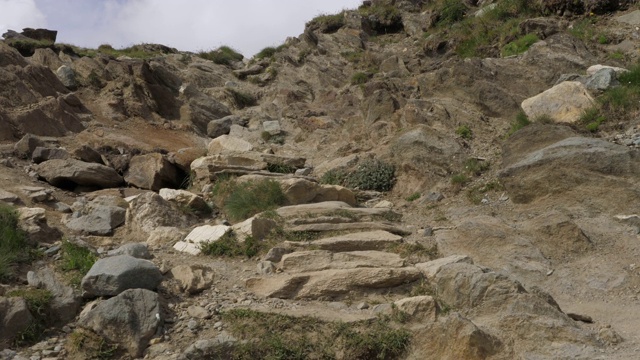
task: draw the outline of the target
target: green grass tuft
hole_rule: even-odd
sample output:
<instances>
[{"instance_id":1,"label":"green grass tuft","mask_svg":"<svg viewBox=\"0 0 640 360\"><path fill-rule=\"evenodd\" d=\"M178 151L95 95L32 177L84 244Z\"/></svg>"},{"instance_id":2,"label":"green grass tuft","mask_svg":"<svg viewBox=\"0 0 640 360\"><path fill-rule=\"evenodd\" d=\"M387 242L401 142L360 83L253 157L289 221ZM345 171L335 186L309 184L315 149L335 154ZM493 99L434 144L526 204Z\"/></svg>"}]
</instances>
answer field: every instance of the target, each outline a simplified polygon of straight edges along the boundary
<instances>
[{"instance_id":1,"label":"green grass tuft","mask_svg":"<svg viewBox=\"0 0 640 360\"><path fill-rule=\"evenodd\" d=\"M232 257L245 256L248 258L254 257L264 249L260 242L251 237L247 237L244 242L239 242L232 232L228 232L218 240L214 242L205 243L201 245L201 250L203 254L213 256L221 256Z\"/></svg>"},{"instance_id":2,"label":"green grass tuft","mask_svg":"<svg viewBox=\"0 0 640 360\"><path fill-rule=\"evenodd\" d=\"M228 194L223 201L224 204L223 209L232 221L241 221L261 212L274 209L284 204L286 199L279 183L270 179L251 181L230 184L231 188Z\"/></svg>"},{"instance_id":3,"label":"green grass tuft","mask_svg":"<svg viewBox=\"0 0 640 360\"><path fill-rule=\"evenodd\" d=\"M463 138L468 140L472 138L473 136L472 130L466 125L462 125L455 130L456 134Z\"/></svg>"},{"instance_id":4,"label":"green grass tuft","mask_svg":"<svg viewBox=\"0 0 640 360\"><path fill-rule=\"evenodd\" d=\"M5 281L11 279L14 275L15 265L29 261L33 255L27 244L26 234L18 227L18 215L13 207L0 203L0 281Z\"/></svg>"},{"instance_id":5,"label":"green grass tuft","mask_svg":"<svg viewBox=\"0 0 640 360\"><path fill-rule=\"evenodd\" d=\"M507 137L511 136L512 134L521 129L531 124L531 122L523 111L522 111L517 114L515 119L514 120L511 125L511 127L507 134Z\"/></svg>"},{"instance_id":6,"label":"green grass tuft","mask_svg":"<svg viewBox=\"0 0 640 360\"><path fill-rule=\"evenodd\" d=\"M421 196L420 192L416 192L412 194L405 198L406 201L411 202L412 202L420 198Z\"/></svg>"},{"instance_id":7,"label":"green grass tuft","mask_svg":"<svg viewBox=\"0 0 640 360\"><path fill-rule=\"evenodd\" d=\"M218 49L206 52L198 52L196 55L204 59L209 60L217 64L222 65L229 65L233 62L242 61L244 57L243 55L239 53L234 49L228 46L222 46L218 48Z\"/></svg>"},{"instance_id":8,"label":"green grass tuft","mask_svg":"<svg viewBox=\"0 0 640 360\"><path fill-rule=\"evenodd\" d=\"M530 33L511 42L507 44L503 47L501 52L503 57L511 56L512 55L517 55L523 53L528 50L530 46L540 40L535 33Z\"/></svg>"}]
</instances>

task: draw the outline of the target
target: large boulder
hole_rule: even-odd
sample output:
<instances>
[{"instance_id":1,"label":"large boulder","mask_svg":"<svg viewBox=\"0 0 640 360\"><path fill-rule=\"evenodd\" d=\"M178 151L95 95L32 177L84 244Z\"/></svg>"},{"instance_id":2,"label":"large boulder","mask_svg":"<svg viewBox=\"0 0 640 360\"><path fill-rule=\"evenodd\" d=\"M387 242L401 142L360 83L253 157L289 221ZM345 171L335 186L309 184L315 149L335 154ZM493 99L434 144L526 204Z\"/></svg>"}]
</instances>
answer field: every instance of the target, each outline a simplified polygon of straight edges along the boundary
<instances>
[{"instance_id":1,"label":"large boulder","mask_svg":"<svg viewBox=\"0 0 640 360\"><path fill-rule=\"evenodd\" d=\"M16 297L0 297L0 330L0 350L10 346L17 335L27 330L34 320L33 315L29 312L26 301L22 298Z\"/></svg>"},{"instance_id":2,"label":"large boulder","mask_svg":"<svg viewBox=\"0 0 640 360\"><path fill-rule=\"evenodd\" d=\"M179 228L186 227L190 222L189 216L156 193L148 192L138 196L130 202L126 217L126 226L131 233L144 240L156 229L162 227L175 227Z\"/></svg>"},{"instance_id":3,"label":"large boulder","mask_svg":"<svg viewBox=\"0 0 640 360\"><path fill-rule=\"evenodd\" d=\"M141 357L149 342L163 324L163 314L158 294L144 289L129 289L114 297L101 302L78 320L78 325L82 327L93 331L107 340L123 346L133 358Z\"/></svg>"},{"instance_id":4,"label":"large boulder","mask_svg":"<svg viewBox=\"0 0 640 360\"><path fill-rule=\"evenodd\" d=\"M157 266L150 261L136 258L128 255L119 255L101 259L97 261L83 278L81 284L83 291L83 296L87 297L108 296L115 296L128 289L135 289L139 288L144 289L155 290L162 280L162 274Z\"/></svg>"},{"instance_id":5,"label":"large boulder","mask_svg":"<svg viewBox=\"0 0 640 360\"><path fill-rule=\"evenodd\" d=\"M135 156L129 162L129 167L123 179L130 185L140 188L154 191L158 191L162 188L175 188L179 186L182 180L179 170L161 154L157 153Z\"/></svg>"},{"instance_id":6,"label":"large boulder","mask_svg":"<svg viewBox=\"0 0 640 360\"><path fill-rule=\"evenodd\" d=\"M126 209L122 207L98 204L93 204L78 212L75 212L70 219L66 222L66 226L71 229L85 234L92 235L107 236L112 234L114 229L124 224L126 216Z\"/></svg>"},{"instance_id":7,"label":"large boulder","mask_svg":"<svg viewBox=\"0 0 640 360\"><path fill-rule=\"evenodd\" d=\"M534 120L543 116L548 116L556 122L567 123L573 123L579 120L584 111L592 107L596 104L594 99L589 93L585 85L577 81L565 81L533 97L524 100L521 105L523 110L530 119Z\"/></svg>"},{"instance_id":8,"label":"large boulder","mask_svg":"<svg viewBox=\"0 0 640 360\"><path fill-rule=\"evenodd\" d=\"M118 187L124 183L123 178L112 168L104 165L93 163L89 163L73 159L55 159L43 162L35 167L36 171L40 177L45 179L49 184L62 188L73 188L79 185L91 187L106 188Z\"/></svg>"}]
</instances>

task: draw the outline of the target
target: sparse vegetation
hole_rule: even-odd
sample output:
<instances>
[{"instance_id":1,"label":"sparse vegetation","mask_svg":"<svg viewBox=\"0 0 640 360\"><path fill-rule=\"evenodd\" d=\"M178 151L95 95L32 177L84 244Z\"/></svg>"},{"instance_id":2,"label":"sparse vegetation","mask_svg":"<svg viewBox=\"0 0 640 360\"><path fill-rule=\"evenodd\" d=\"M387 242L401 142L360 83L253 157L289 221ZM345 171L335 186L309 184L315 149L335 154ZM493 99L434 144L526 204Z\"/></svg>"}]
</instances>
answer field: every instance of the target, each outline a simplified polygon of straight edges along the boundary
<instances>
[{"instance_id":1,"label":"sparse vegetation","mask_svg":"<svg viewBox=\"0 0 640 360\"><path fill-rule=\"evenodd\" d=\"M228 88L224 90L231 98L239 109L242 109L248 107L255 106L257 103L257 99L252 95L248 93L233 89Z\"/></svg>"},{"instance_id":2,"label":"sparse vegetation","mask_svg":"<svg viewBox=\"0 0 640 360\"><path fill-rule=\"evenodd\" d=\"M264 249L261 242L250 236L246 238L243 242L238 241L233 232L228 232L218 240L214 242L205 243L201 245L201 250L203 254L213 256L223 256L232 257L245 256L248 258L254 257Z\"/></svg>"},{"instance_id":3,"label":"sparse vegetation","mask_svg":"<svg viewBox=\"0 0 640 360\"><path fill-rule=\"evenodd\" d=\"M346 359L397 359L403 354L410 341L410 333L403 329L395 329L387 318L368 322L350 323L329 323L310 317L292 317L275 314L267 314L245 309L235 309L223 312L223 320L230 325L230 332L241 339L254 339L255 341L240 342L232 351L231 359L334 359L340 354Z\"/></svg>"},{"instance_id":4,"label":"sparse vegetation","mask_svg":"<svg viewBox=\"0 0 640 360\"><path fill-rule=\"evenodd\" d=\"M416 192L412 194L405 198L406 201L411 202L412 202L420 198L421 196L422 195L418 192Z\"/></svg>"},{"instance_id":5,"label":"sparse vegetation","mask_svg":"<svg viewBox=\"0 0 640 360\"><path fill-rule=\"evenodd\" d=\"M438 250L437 245L435 245L428 247L418 242L411 243L403 242L403 243L389 247L389 251L399 254L403 258L409 259L413 263L429 261L438 258L439 253Z\"/></svg>"},{"instance_id":6,"label":"sparse vegetation","mask_svg":"<svg viewBox=\"0 0 640 360\"><path fill-rule=\"evenodd\" d=\"M297 169L295 166L284 164L276 164L268 163L267 166L267 170L270 172L275 173L279 173L288 174L295 173Z\"/></svg>"},{"instance_id":7,"label":"sparse vegetation","mask_svg":"<svg viewBox=\"0 0 640 360\"><path fill-rule=\"evenodd\" d=\"M456 130L456 134L463 138L468 140L472 138L473 136L472 130L466 125L461 125L463 126L459 126Z\"/></svg>"},{"instance_id":8,"label":"sparse vegetation","mask_svg":"<svg viewBox=\"0 0 640 360\"><path fill-rule=\"evenodd\" d=\"M450 25L460 21L464 19L467 9L462 0L443 0L441 2L437 24L442 26L446 25Z\"/></svg>"},{"instance_id":9,"label":"sparse vegetation","mask_svg":"<svg viewBox=\"0 0 640 360\"><path fill-rule=\"evenodd\" d=\"M230 219L236 221L241 221L261 212L274 209L284 204L286 199L279 183L270 179L237 183L231 178L218 180L214 186L212 194Z\"/></svg>"},{"instance_id":10,"label":"sparse vegetation","mask_svg":"<svg viewBox=\"0 0 640 360\"><path fill-rule=\"evenodd\" d=\"M467 192L467 197L473 204L478 205L480 204L486 193L493 191L499 191L504 189L502 185L497 181L492 181L482 185L477 185L471 188Z\"/></svg>"},{"instance_id":11,"label":"sparse vegetation","mask_svg":"<svg viewBox=\"0 0 640 360\"><path fill-rule=\"evenodd\" d=\"M62 246L62 257L60 263L60 267L63 271L68 272L68 279L72 286L79 286L82 278L91 268L98 258L95 254L88 249L68 241L63 241Z\"/></svg>"},{"instance_id":12,"label":"sparse vegetation","mask_svg":"<svg viewBox=\"0 0 640 360\"><path fill-rule=\"evenodd\" d=\"M345 184L346 179L349 173L341 169L331 169L323 174L319 180L321 184L336 185L341 185Z\"/></svg>"},{"instance_id":13,"label":"sparse vegetation","mask_svg":"<svg viewBox=\"0 0 640 360\"><path fill-rule=\"evenodd\" d=\"M68 336L66 344L66 349L73 358L77 358L105 360L114 358L118 349L117 345L110 344L103 338L87 330L81 329L77 329Z\"/></svg>"},{"instance_id":14,"label":"sparse vegetation","mask_svg":"<svg viewBox=\"0 0 640 360\"><path fill-rule=\"evenodd\" d=\"M254 56L254 58L259 60L271 58L279 51L276 47L265 47Z\"/></svg>"},{"instance_id":15,"label":"sparse vegetation","mask_svg":"<svg viewBox=\"0 0 640 360\"><path fill-rule=\"evenodd\" d=\"M580 117L579 122L583 124L588 131L593 132L597 132L600 126L606 119L602 114L601 116L600 110L596 105L584 111Z\"/></svg>"},{"instance_id":16,"label":"sparse vegetation","mask_svg":"<svg viewBox=\"0 0 640 360\"><path fill-rule=\"evenodd\" d=\"M46 327L47 316L49 311L49 305L53 297L52 293L49 291L44 289L28 288L24 288L11 291L6 295L9 297L19 297L24 299L27 305L28 310L34 318L33 322L29 326L29 327L17 335L15 342L17 346L22 346L32 344L40 340L43 335Z\"/></svg>"},{"instance_id":17,"label":"sparse vegetation","mask_svg":"<svg viewBox=\"0 0 640 360\"><path fill-rule=\"evenodd\" d=\"M476 158L468 158L464 163L464 167L468 174L474 176L479 176L490 168L490 164L488 161L480 160Z\"/></svg>"},{"instance_id":18,"label":"sparse vegetation","mask_svg":"<svg viewBox=\"0 0 640 360\"><path fill-rule=\"evenodd\" d=\"M539 40L536 34L530 33L511 42L502 47L502 56L507 57L505 56L517 55L522 53L529 49L529 47Z\"/></svg>"},{"instance_id":19,"label":"sparse vegetation","mask_svg":"<svg viewBox=\"0 0 640 360\"><path fill-rule=\"evenodd\" d=\"M316 17L306 24L307 27L317 28L323 33L334 33L345 25L344 12L341 12L336 14L326 14L320 15Z\"/></svg>"},{"instance_id":20,"label":"sparse vegetation","mask_svg":"<svg viewBox=\"0 0 640 360\"><path fill-rule=\"evenodd\" d=\"M395 168L394 166L377 159L370 160L367 160L358 165L356 169L347 176L346 181L347 186L351 188L356 188L362 190L389 191L392 189L395 183Z\"/></svg>"},{"instance_id":21,"label":"sparse vegetation","mask_svg":"<svg viewBox=\"0 0 640 360\"><path fill-rule=\"evenodd\" d=\"M372 6L361 6L358 10L361 15L367 19L372 30L379 34L387 34L399 32L403 29L402 17L400 12L396 6L389 4L374 3Z\"/></svg>"},{"instance_id":22,"label":"sparse vegetation","mask_svg":"<svg viewBox=\"0 0 640 360\"><path fill-rule=\"evenodd\" d=\"M209 60L217 64L224 65L229 65L233 62L241 61L245 57L232 48L228 46L222 46L218 48L218 49L206 52L198 52L196 55L204 59Z\"/></svg>"},{"instance_id":23,"label":"sparse vegetation","mask_svg":"<svg viewBox=\"0 0 640 360\"><path fill-rule=\"evenodd\" d=\"M30 260L33 255L27 244L26 234L18 227L18 214L11 206L0 203L0 281L5 281L11 279L14 275L15 266L26 261Z\"/></svg>"},{"instance_id":24,"label":"sparse vegetation","mask_svg":"<svg viewBox=\"0 0 640 360\"><path fill-rule=\"evenodd\" d=\"M372 76L372 74L364 72L357 72L352 75L351 80L351 84L354 85L360 85L364 84L369 81L369 80Z\"/></svg>"},{"instance_id":25,"label":"sparse vegetation","mask_svg":"<svg viewBox=\"0 0 640 360\"><path fill-rule=\"evenodd\" d=\"M54 48L54 44L52 42L44 40L24 39L14 39L6 41L8 45L14 48L23 56L28 57L33 55L37 49L44 48Z\"/></svg>"},{"instance_id":26,"label":"sparse vegetation","mask_svg":"<svg viewBox=\"0 0 640 360\"><path fill-rule=\"evenodd\" d=\"M520 111L516 116L516 117L512 123L509 132L507 133L507 137L510 136L517 131L531 124L531 123L526 114L522 111Z\"/></svg>"}]
</instances>

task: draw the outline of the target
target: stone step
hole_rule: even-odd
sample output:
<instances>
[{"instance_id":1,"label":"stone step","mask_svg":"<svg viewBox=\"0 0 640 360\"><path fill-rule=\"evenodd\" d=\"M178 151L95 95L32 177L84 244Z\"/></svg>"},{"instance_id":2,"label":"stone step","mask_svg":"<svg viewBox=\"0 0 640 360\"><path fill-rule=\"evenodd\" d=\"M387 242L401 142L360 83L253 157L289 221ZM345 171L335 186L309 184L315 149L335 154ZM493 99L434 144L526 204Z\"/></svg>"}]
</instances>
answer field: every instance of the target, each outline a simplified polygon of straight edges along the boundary
<instances>
[{"instance_id":1,"label":"stone step","mask_svg":"<svg viewBox=\"0 0 640 360\"><path fill-rule=\"evenodd\" d=\"M258 296L288 299L323 299L342 296L354 291L375 292L376 290L392 288L422 279L422 273L414 267L404 267L402 268L368 268L328 270L295 274L283 274L262 278L249 278L246 283L247 288Z\"/></svg>"},{"instance_id":2,"label":"stone step","mask_svg":"<svg viewBox=\"0 0 640 360\"><path fill-rule=\"evenodd\" d=\"M316 240L308 242L297 242L289 241L285 242L285 246L303 248L308 247L335 252L360 251L371 250L381 250L393 245L402 243L402 237L384 230L377 230L375 231L359 232ZM353 225L351 224L328 224L331 225Z\"/></svg>"},{"instance_id":3,"label":"stone step","mask_svg":"<svg viewBox=\"0 0 640 360\"><path fill-rule=\"evenodd\" d=\"M374 320L379 316L371 310L360 310L353 308L347 307L346 304L336 303L343 306L338 306L332 307L332 303L317 303L306 302L300 306L292 304L284 308L276 308L261 304L257 305L237 307L239 308L246 309L268 314L275 314L289 316L297 318L310 317L329 322L352 323L356 322Z\"/></svg>"},{"instance_id":4,"label":"stone step","mask_svg":"<svg viewBox=\"0 0 640 360\"><path fill-rule=\"evenodd\" d=\"M305 231L316 232L343 231L374 230L380 230L399 235L406 236L412 233L409 229L396 226L389 223L371 222L358 222L354 223L339 223L335 224L331 223L306 224L302 225L288 226L285 230L297 232L301 232Z\"/></svg>"},{"instance_id":5,"label":"stone step","mask_svg":"<svg viewBox=\"0 0 640 360\"><path fill-rule=\"evenodd\" d=\"M378 251L359 251L335 253L325 250L313 250L309 251L300 251L284 255L278 267L288 273L320 271L331 269L348 269L363 268L386 267L405 267L405 261L397 254Z\"/></svg>"}]
</instances>

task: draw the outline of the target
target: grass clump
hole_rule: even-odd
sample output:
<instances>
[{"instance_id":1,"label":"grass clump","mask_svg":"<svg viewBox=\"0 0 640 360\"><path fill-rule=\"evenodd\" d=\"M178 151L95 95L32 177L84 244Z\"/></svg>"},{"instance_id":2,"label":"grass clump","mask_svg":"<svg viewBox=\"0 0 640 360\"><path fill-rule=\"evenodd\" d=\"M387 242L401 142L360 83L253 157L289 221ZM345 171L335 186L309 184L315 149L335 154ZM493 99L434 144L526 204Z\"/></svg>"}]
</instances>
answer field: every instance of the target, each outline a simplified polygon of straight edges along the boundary
<instances>
[{"instance_id":1,"label":"grass clump","mask_svg":"<svg viewBox=\"0 0 640 360\"><path fill-rule=\"evenodd\" d=\"M116 345L109 344L105 339L90 331L81 329L77 329L68 336L65 348L66 348L72 358L78 358L104 360L114 358L118 349Z\"/></svg>"},{"instance_id":2,"label":"grass clump","mask_svg":"<svg viewBox=\"0 0 640 360\"><path fill-rule=\"evenodd\" d=\"M498 181L492 181L488 183L483 185L478 185L473 187L467 191L467 198L475 205L481 204L483 197L484 199L485 194L492 191L497 191L505 189Z\"/></svg>"},{"instance_id":3,"label":"grass clump","mask_svg":"<svg viewBox=\"0 0 640 360\"><path fill-rule=\"evenodd\" d=\"M265 47L254 56L255 59L259 60L271 58L278 52L278 48L274 47Z\"/></svg>"},{"instance_id":4,"label":"grass clump","mask_svg":"<svg viewBox=\"0 0 640 360\"><path fill-rule=\"evenodd\" d=\"M351 80L351 84L354 85L360 85L364 84L370 80L368 79L371 79L372 75L371 73L363 72L357 72L352 75Z\"/></svg>"},{"instance_id":5,"label":"grass clump","mask_svg":"<svg viewBox=\"0 0 640 360\"><path fill-rule=\"evenodd\" d=\"M346 182L347 186L358 189L363 190L390 191L393 187L395 183L395 167L392 165L377 159L371 159L363 162L351 173L347 177Z\"/></svg>"},{"instance_id":6,"label":"grass clump","mask_svg":"<svg viewBox=\"0 0 640 360\"><path fill-rule=\"evenodd\" d=\"M597 107L591 107L583 112L580 117L579 122L582 123L589 132L597 132L600 126L606 119L600 112L600 109Z\"/></svg>"},{"instance_id":7,"label":"grass clump","mask_svg":"<svg viewBox=\"0 0 640 360\"><path fill-rule=\"evenodd\" d=\"M512 134L521 129L531 124L531 122L523 111L520 111L516 116L516 117L512 123L511 122L511 127L507 134L507 137L511 136Z\"/></svg>"},{"instance_id":8,"label":"grass clump","mask_svg":"<svg viewBox=\"0 0 640 360\"><path fill-rule=\"evenodd\" d=\"M235 104L238 109L243 109L247 107L255 106L257 103L257 99L253 95L244 92L229 88L228 87L225 91L231 98Z\"/></svg>"},{"instance_id":9,"label":"grass clump","mask_svg":"<svg viewBox=\"0 0 640 360\"><path fill-rule=\"evenodd\" d=\"M37 49L44 48L54 48L54 43L50 41L44 40L26 39L17 39L6 41L8 45L16 49L21 55L25 57L29 57L33 55Z\"/></svg>"},{"instance_id":10,"label":"grass clump","mask_svg":"<svg viewBox=\"0 0 640 360\"><path fill-rule=\"evenodd\" d=\"M503 57L505 57L513 55L517 55L523 53L528 50L530 46L539 41L538 35L531 33L509 43L502 47L502 51L501 52Z\"/></svg>"},{"instance_id":11,"label":"grass clump","mask_svg":"<svg viewBox=\"0 0 640 360\"><path fill-rule=\"evenodd\" d=\"M222 65L229 65L233 62L242 61L244 56L232 48L228 46L222 46L214 50L206 52L200 52L196 55L204 59L209 60L217 64Z\"/></svg>"},{"instance_id":12,"label":"grass clump","mask_svg":"<svg viewBox=\"0 0 640 360\"><path fill-rule=\"evenodd\" d=\"M344 185L346 180L348 176L348 172L344 170L340 169L331 169L323 174L319 180L321 184L334 185Z\"/></svg>"},{"instance_id":13,"label":"grass clump","mask_svg":"<svg viewBox=\"0 0 640 360\"><path fill-rule=\"evenodd\" d=\"M267 170L270 172L275 173L290 174L295 173L297 169L295 166L284 164L278 164L268 163L267 166Z\"/></svg>"},{"instance_id":14,"label":"grass clump","mask_svg":"<svg viewBox=\"0 0 640 360\"><path fill-rule=\"evenodd\" d=\"M402 15L396 6L389 4L388 5L382 4L374 4L370 6L361 6L358 10L359 12L369 23L370 28L377 34L387 34L399 32L403 30Z\"/></svg>"},{"instance_id":15,"label":"grass clump","mask_svg":"<svg viewBox=\"0 0 640 360\"><path fill-rule=\"evenodd\" d=\"M98 257L89 249L68 241L64 241L62 244L62 256L59 265L61 269L67 273L67 277L70 284L75 287L79 287L82 279L98 259Z\"/></svg>"},{"instance_id":16,"label":"grass clump","mask_svg":"<svg viewBox=\"0 0 640 360\"><path fill-rule=\"evenodd\" d=\"M228 232L218 240L214 242L205 243L201 245L201 250L203 254L213 256L220 256L233 257L246 256L247 258L251 258L255 256L263 250L260 242L250 236L246 238L244 242L239 242L232 232Z\"/></svg>"},{"instance_id":17,"label":"grass clump","mask_svg":"<svg viewBox=\"0 0 640 360\"><path fill-rule=\"evenodd\" d=\"M484 161L474 158L470 158L465 161L463 165L468 174L475 176L479 176L490 168L490 162Z\"/></svg>"},{"instance_id":18,"label":"grass clump","mask_svg":"<svg viewBox=\"0 0 640 360\"><path fill-rule=\"evenodd\" d=\"M345 25L344 12L342 12L335 14L326 14L320 15L316 17L306 24L306 26L312 28L320 30L320 32L328 34L333 33L337 31Z\"/></svg>"},{"instance_id":19,"label":"grass clump","mask_svg":"<svg viewBox=\"0 0 640 360\"><path fill-rule=\"evenodd\" d=\"M467 9L462 0L445 0L441 2L441 6L439 10L439 14L437 22L438 25L450 25L458 22L464 19Z\"/></svg>"},{"instance_id":20,"label":"grass clump","mask_svg":"<svg viewBox=\"0 0 640 360\"><path fill-rule=\"evenodd\" d=\"M26 235L18 226L18 214L11 206L0 203L0 281L5 281L11 279L14 275L15 268L18 264L26 262L32 258L32 254L28 247Z\"/></svg>"},{"instance_id":21,"label":"grass clump","mask_svg":"<svg viewBox=\"0 0 640 360\"><path fill-rule=\"evenodd\" d=\"M463 138L468 140L472 138L473 136L472 130L466 125L462 125L455 130L456 134Z\"/></svg>"},{"instance_id":22,"label":"grass clump","mask_svg":"<svg viewBox=\"0 0 640 360\"><path fill-rule=\"evenodd\" d=\"M223 321L230 324L229 331L235 336L241 339L253 339L253 341L241 341L231 350L230 359L334 359L339 357L346 359L398 359L404 353L410 342L410 333L403 329L395 329L387 319L353 323L338 323L324 322L316 318L308 317L292 317L283 315L262 313L245 309L233 309L223 313Z\"/></svg>"},{"instance_id":23,"label":"grass clump","mask_svg":"<svg viewBox=\"0 0 640 360\"><path fill-rule=\"evenodd\" d=\"M284 204L286 200L285 196L279 183L273 180L269 179L237 183L232 178L215 184L212 194L220 199L223 205L222 208L232 221L241 221L261 212L274 209Z\"/></svg>"},{"instance_id":24,"label":"grass clump","mask_svg":"<svg viewBox=\"0 0 640 360\"><path fill-rule=\"evenodd\" d=\"M420 198L421 196L420 192L415 192L405 198L406 201L411 202L412 202Z\"/></svg>"}]
</instances>

